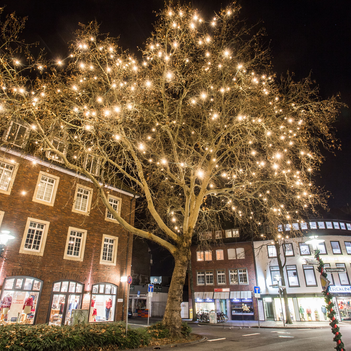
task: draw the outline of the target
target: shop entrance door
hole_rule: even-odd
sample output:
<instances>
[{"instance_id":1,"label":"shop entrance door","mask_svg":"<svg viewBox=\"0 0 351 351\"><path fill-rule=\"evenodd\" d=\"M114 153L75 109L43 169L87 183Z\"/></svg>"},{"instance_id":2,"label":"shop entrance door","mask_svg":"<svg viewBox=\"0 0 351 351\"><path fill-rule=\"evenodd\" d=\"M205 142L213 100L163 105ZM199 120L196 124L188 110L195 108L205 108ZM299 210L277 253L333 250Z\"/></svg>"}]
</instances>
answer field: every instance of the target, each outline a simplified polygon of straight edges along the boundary
<instances>
[{"instance_id":1,"label":"shop entrance door","mask_svg":"<svg viewBox=\"0 0 351 351\"><path fill-rule=\"evenodd\" d=\"M76 309L79 309L81 305L81 295L73 294L69 294L67 300L66 311L63 325L70 325L71 323L72 311Z\"/></svg>"},{"instance_id":2,"label":"shop entrance door","mask_svg":"<svg viewBox=\"0 0 351 351\"><path fill-rule=\"evenodd\" d=\"M267 302L265 301L264 303L264 307L266 320L274 320L273 303L274 302Z\"/></svg>"}]
</instances>

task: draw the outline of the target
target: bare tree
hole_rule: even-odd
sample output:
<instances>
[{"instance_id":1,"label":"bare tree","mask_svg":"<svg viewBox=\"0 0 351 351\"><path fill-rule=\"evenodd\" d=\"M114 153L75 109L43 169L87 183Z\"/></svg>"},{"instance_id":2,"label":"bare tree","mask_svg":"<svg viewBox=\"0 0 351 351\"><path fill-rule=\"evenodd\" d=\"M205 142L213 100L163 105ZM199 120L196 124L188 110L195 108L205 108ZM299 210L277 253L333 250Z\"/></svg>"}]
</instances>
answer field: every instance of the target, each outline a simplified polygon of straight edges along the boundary
<instances>
[{"instance_id":1,"label":"bare tree","mask_svg":"<svg viewBox=\"0 0 351 351\"><path fill-rule=\"evenodd\" d=\"M99 33L98 26L94 23L84 26L77 32L77 39L72 43L70 56L40 76L19 95L17 81L6 81L8 94L0 93L3 104L2 120L19 116L32 127L32 153L52 152L69 168L88 177L97 189L102 201L120 225L135 235L152 240L168 250L174 257L175 265L163 322L178 334L181 327L180 306L193 236L204 229L215 227L220 219L231 218L257 223L263 215L280 219L290 215L289 209L308 209L321 201L320 192L312 183L310 175L317 170L322 160L320 148L333 146L333 136L330 126L335 119L339 108L337 99L321 100L309 77L296 83L290 75L279 80L272 71L269 53L260 44L261 30L255 34L238 19L239 7L234 3L208 21L202 18L199 12L187 6L166 6L160 14L154 30L138 58L119 48L116 39ZM128 187L144 197L148 218L142 230L126 222L108 201L104 186L111 183ZM289 208L281 207L288 200Z\"/></svg>"}]
</instances>

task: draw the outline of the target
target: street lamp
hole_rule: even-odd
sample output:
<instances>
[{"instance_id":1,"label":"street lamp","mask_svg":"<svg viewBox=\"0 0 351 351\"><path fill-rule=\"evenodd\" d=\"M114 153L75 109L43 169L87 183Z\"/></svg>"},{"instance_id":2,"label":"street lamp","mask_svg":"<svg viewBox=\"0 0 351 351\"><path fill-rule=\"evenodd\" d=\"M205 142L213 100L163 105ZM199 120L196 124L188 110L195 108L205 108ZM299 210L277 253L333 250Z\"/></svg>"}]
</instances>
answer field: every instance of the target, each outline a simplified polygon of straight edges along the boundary
<instances>
[{"instance_id":1,"label":"street lamp","mask_svg":"<svg viewBox=\"0 0 351 351\"><path fill-rule=\"evenodd\" d=\"M10 231L6 230L2 230L0 233L0 257L3 258L3 254L6 248L8 241L8 240L16 238L14 236L10 234Z\"/></svg>"},{"instance_id":2,"label":"street lamp","mask_svg":"<svg viewBox=\"0 0 351 351\"><path fill-rule=\"evenodd\" d=\"M121 276L120 281L120 282L124 283L128 282L127 299L127 305L126 322L126 335L127 337L128 325L128 318L129 304L130 284L128 280L128 276Z\"/></svg>"},{"instance_id":3,"label":"street lamp","mask_svg":"<svg viewBox=\"0 0 351 351\"><path fill-rule=\"evenodd\" d=\"M321 243L325 242L325 240L320 239L316 239L319 237L317 236L311 236L308 238L310 239L305 242L306 244L310 244L312 245L314 250L317 250L318 249L318 245Z\"/></svg>"}]
</instances>

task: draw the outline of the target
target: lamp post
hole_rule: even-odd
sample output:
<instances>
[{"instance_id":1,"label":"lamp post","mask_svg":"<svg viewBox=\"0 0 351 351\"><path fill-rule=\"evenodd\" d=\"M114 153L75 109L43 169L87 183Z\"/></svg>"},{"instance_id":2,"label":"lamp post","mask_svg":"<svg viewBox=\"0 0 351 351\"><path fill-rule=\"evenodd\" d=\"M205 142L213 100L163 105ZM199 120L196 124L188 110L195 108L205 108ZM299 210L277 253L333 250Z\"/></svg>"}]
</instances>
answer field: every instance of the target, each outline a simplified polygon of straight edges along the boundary
<instances>
[{"instance_id":1,"label":"lamp post","mask_svg":"<svg viewBox=\"0 0 351 351\"><path fill-rule=\"evenodd\" d=\"M283 325L285 328L285 321L283 305L282 301L282 297L283 289L286 287L281 285L281 279L280 275L277 275L273 278L277 281L278 285L278 289L280 300L281 307L282 313L282 317Z\"/></svg>"},{"instance_id":2,"label":"lamp post","mask_svg":"<svg viewBox=\"0 0 351 351\"><path fill-rule=\"evenodd\" d=\"M129 303L129 292L130 284L128 283L127 298L127 305L126 322L126 335L127 337L128 323L128 319ZM121 276L120 280L123 284L124 283L128 282L128 277L129 276Z\"/></svg>"},{"instance_id":3,"label":"lamp post","mask_svg":"<svg viewBox=\"0 0 351 351\"><path fill-rule=\"evenodd\" d=\"M8 240L16 238L14 236L10 234L10 231L6 230L2 230L0 233L0 258L3 258L3 254L6 248L8 241Z\"/></svg>"}]
</instances>

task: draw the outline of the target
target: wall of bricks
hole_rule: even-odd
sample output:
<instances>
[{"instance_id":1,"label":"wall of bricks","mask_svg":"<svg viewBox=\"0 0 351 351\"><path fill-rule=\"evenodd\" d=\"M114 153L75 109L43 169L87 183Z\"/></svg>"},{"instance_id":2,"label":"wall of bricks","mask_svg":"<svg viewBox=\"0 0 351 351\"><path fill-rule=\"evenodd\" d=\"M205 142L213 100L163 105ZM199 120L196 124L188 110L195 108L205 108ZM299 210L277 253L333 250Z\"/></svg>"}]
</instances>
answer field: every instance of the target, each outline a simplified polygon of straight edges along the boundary
<instances>
[{"instance_id":1,"label":"wall of bricks","mask_svg":"<svg viewBox=\"0 0 351 351\"><path fill-rule=\"evenodd\" d=\"M43 323L47 322L51 295L54 281L74 280L84 284L84 298L83 307L88 308L91 288L94 283L109 282L118 286L117 299L124 299L126 295L126 283L120 283L120 275L130 274L133 237L119 225L105 220L105 207L97 197L97 192L94 188L91 209L89 216L72 212L73 202L77 183L93 188L92 183L39 164L35 164L25 159L2 153L1 157L15 160L19 166L10 196L0 193L0 210L5 212L1 228L10 230L16 239L9 241L4 260L0 260L0 290L6 277L23 275L38 278L44 281L36 318L36 323ZM50 222L45 249L43 256L37 256L19 253L20 247L28 217ZM49 206L32 201L40 170L60 177L54 206ZM63 259L69 226L87 230L87 235L83 262ZM99 264L103 234L118 236L117 266ZM134 223L134 197L108 189L111 194L122 199L121 216L130 223ZM115 311L116 320L122 320L122 311L126 312L126 306L121 302L116 304ZM24 196L21 191L27 192Z\"/></svg>"},{"instance_id":2,"label":"wall of bricks","mask_svg":"<svg viewBox=\"0 0 351 351\"><path fill-rule=\"evenodd\" d=\"M215 288L228 288L232 291L251 291L253 297L254 286L256 286L256 272L255 268L253 247L251 242L223 242L212 246L210 250L212 251L212 261L197 261L197 246L192 246L192 254L191 258L192 262L192 271L194 286L194 292L213 292ZM241 268L246 268L248 273L248 284L242 285L230 285L229 280L229 269L238 269ZM214 285L197 285L197 271L213 270L214 275ZM238 259L228 260L227 249L231 248L244 248L245 252L245 259ZM226 284L217 284L217 270L225 270L226 274ZM224 253L224 260L216 260L216 250L220 249L223 249ZM258 314L257 299L253 298L253 304L256 321L258 318ZM191 292L189 290L189 297L191 297ZM191 306L191 298L189 300Z\"/></svg>"}]
</instances>

